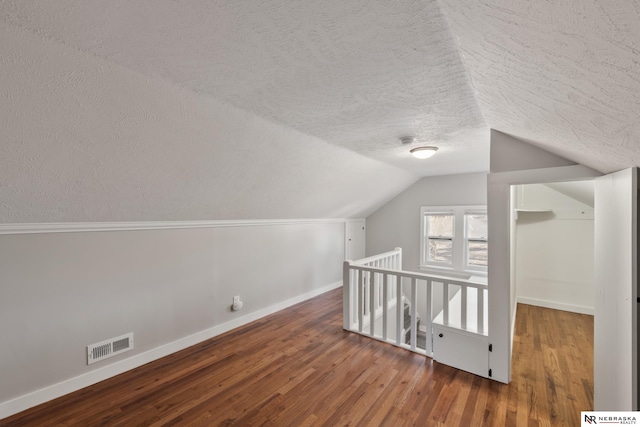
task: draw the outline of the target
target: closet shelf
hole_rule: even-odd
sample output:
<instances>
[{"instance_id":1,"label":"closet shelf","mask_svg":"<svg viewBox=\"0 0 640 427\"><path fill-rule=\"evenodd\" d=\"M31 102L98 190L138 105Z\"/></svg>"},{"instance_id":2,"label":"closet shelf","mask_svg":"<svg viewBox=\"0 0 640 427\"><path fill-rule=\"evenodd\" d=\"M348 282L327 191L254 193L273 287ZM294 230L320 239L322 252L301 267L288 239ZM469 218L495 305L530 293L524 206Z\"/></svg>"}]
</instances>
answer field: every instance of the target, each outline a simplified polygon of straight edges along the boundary
<instances>
[{"instance_id":1,"label":"closet shelf","mask_svg":"<svg viewBox=\"0 0 640 427\"><path fill-rule=\"evenodd\" d=\"M553 213L553 209L524 209L516 208L515 210L514 208L515 214L515 219L517 220L519 216L520 213Z\"/></svg>"},{"instance_id":2,"label":"closet shelf","mask_svg":"<svg viewBox=\"0 0 640 427\"><path fill-rule=\"evenodd\" d=\"M517 209L513 209L517 212L521 212L540 213L546 213L553 212L553 210L551 209L525 209L515 208Z\"/></svg>"}]
</instances>

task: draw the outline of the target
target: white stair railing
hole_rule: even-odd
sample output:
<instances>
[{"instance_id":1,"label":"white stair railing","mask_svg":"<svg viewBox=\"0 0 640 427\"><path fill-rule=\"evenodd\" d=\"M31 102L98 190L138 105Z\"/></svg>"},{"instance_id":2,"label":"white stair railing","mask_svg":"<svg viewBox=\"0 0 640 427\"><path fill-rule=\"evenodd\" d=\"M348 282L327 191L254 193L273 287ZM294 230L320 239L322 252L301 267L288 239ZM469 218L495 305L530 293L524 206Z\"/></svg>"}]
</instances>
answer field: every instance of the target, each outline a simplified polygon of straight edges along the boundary
<instances>
[{"instance_id":1,"label":"white stair railing","mask_svg":"<svg viewBox=\"0 0 640 427\"><path fill-rule=\"evenodd\" d=\"M397 294L394 279L389 287L383 287L373 274L367 271L360 272L356 270L351 270L349 280L353 283L360 283L361 285L357 290L354 286L351 290L353 293L351 301L358 306L359 321L360 329L371 321L371 313L374 313L374 318L382 314L384 305L383 301L387 302L386 307L395 306ZM391 270L401 270L402 266L402 252L401 248L395 248L394 250L384 253L352 262L351 264L360 266ZM355 298L356 295L360 295L360 298ZM384 289L388 290L384 294Z\"/></svg>"},{"instance_id":2,"label":"white stair railing","mask_svg":"<svg viewBox=\"0 0 640 427\"><path fill-rule=\"evenodd\" d=\"M398 247L392 251L355 261L345 261L343 275L343 329L348 330L429 356L433 355L432 328L433 323L461 330L474 334L487 335L487 285L478 281L459 279L402 271L402 250ZM405 297L408 304L409 325L405 328ZM418 316L418 305L424 310L424 316ZM410 330L410 338L405 340L405 330Z\"/></svg>"}]
</instances>

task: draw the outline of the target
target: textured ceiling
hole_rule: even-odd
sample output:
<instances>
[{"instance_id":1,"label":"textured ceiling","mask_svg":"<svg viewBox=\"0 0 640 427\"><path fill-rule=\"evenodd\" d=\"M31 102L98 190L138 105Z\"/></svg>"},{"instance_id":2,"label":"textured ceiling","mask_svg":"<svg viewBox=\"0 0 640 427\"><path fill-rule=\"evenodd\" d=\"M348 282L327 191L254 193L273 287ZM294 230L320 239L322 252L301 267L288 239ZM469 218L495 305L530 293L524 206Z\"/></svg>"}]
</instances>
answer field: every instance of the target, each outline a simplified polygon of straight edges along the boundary
<instances>
[{"instance_id":1,"label":"textured ceiling","mask_svg":"<svg viewBox=\"0 0 640 427\"><path fill-rule=\"evenodd\" d=\"M14 27L0 25L0 130L2 149L0 157L0 223L151 221L232 219L339 218L364 216L414 182L417 176L389 165L273 123L231 106L199 96L158 79L152 79Z\"/></svg>"},{"instance_id":2,"label":"textured ceiling","mask_svg":"<svg viewBox=\"0 0 640 427\"><path fill-rule=\"evenodd\" d=\"M459 45L462 58L474 86L478 103L488 126L532 143L577 162L605 173L640 164L640 0L578 0L546 1L512 0L441 0L440 4Z\"/></svg>"},{"instance_id":3,"label":"textured ceiling","mask_svg":"<svg viewBox=\"0 0 640 427\"><path fill-rule=\"evenodd\" d=\"M1 57L4 76L0 74L3 132L0 180L2 221L38 220L193 219L260 217L360 215L369 211L420 177L488 170L489 128L496 129L603 172L640 164L640 2L636 0L569 0L557 2L450 0L353 0L244 2L240 1L100 0L0 0ZM407 134L440 148L437 156L424 162L411 158L397 140ZM172 188L177 200L165 201L158 194ZM115 200L115 206L96 199L99 190ZM63 161L76 165L76 170L57 170ZM278 209L273 197L291 210Z\"/></svg>"},{"instance_id":4,"label":"textured ceiling","mask_svg":"<svg viewBox=\"0 0 640 427\"><path fill-rule=\"evenodd\" d=\"M301 132L403 168L421 176L488 170L488 131L448 27L435 1L384 1L352 0L310 1L284 0L260 2L198 0L194 1L147 0L143 1L65 0L51 2L37 0L5 1L0 12L5 21L151 77L164 79L202 95L212 97ZM416 136L418 141L439 145L438 162L420 162L410 157L398 140L405 135Z\"/></svg>"}]
</instances>

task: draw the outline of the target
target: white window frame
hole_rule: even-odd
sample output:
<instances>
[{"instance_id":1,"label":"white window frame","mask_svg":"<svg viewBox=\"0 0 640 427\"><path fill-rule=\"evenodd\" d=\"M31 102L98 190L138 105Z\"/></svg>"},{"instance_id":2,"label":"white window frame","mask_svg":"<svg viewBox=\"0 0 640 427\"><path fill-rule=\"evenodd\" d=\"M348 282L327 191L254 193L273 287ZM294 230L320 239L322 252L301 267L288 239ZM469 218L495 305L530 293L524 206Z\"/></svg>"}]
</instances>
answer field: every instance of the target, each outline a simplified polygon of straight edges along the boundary
<instances>
[{"instance_id":1,"label":"white window frame","mask_svg":"<svg viewBox=\"0 0 640 427\"><path fill-rule=\"evenodd\" d=\"M468 265L467 260L468 247L467 249L468 240L466 234L466 214L487 214L487 210L486 206L480 205L465 205L463 206L422 206L420 210L420 269L438 274L445 272L448 274L457 274L486 276L487 272L487 266L480 266ZM446 264L426 260L428 255L425 216L428 214L446 214L450 213L454 215L454 227L452 243L452 264Z\"/></svg>"}]
</instances>

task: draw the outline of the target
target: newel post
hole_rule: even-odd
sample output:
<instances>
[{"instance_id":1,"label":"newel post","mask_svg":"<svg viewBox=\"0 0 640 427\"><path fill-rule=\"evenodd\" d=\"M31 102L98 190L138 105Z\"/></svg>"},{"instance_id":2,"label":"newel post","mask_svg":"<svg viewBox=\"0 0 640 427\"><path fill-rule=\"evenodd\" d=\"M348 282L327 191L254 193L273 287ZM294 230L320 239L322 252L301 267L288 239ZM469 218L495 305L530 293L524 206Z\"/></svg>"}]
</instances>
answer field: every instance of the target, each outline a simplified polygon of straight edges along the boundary
<instances>
[{"instance_id":1,"label":"newel post","mask_svg":"<svg viewBox=\"0 0 640 427\"><path fill-rule=\"evenodd\" d=\"M402 249L401 247L397 247L393 249L397 252L398 252L397 258L398 260L398 265L396 266L396 270L401 270L403 269L402 258Z\"/></svg>"},{"instance_id":2,"label":"newel post","mask_svg":"<svg viewBox=\"0 0 640 427\"><path fill-rule=\"evenodd\" d=\"M350 277L350 260L346 260L343 265L343 329L350 330L351 326L351 300Z\"/></svg>"}]
</instances>

